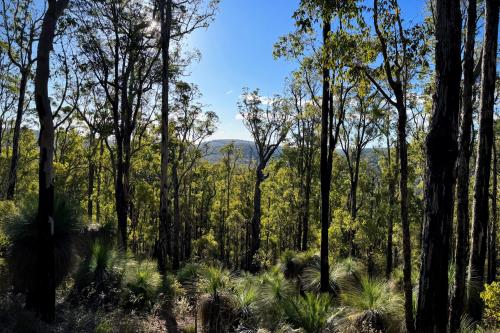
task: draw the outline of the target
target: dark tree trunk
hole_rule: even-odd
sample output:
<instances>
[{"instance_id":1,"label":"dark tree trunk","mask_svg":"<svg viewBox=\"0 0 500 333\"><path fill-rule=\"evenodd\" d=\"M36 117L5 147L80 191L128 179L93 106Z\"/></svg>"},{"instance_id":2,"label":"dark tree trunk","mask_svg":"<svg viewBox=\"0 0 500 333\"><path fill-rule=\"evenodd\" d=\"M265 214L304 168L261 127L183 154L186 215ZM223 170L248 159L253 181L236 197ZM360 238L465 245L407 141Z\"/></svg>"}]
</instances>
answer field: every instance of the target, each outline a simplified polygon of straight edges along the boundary
<instances>
[{"instance_id":1,"label":"dark tree trunk","mask_svg":"<svg viewBox=\"0 0 500 333\"><path fill-rule=\"evenodd\" d=\"M460 131L459 135L457 169L457 235L455 253L455 261L456 267L454 279L455 287L451 302L450 323L450 332L456 332L460 326L460 320L464 310L464 305L466 289L466 279L469 238L469 185L470 179L469 172L469 163L471 151L471 135L473 111L474 62L474 49L476 29L477 4L475 0L469 0L467 12L467 27L463 66L463 82Z\"/></svg>"},{"instance_id":2,"label":"dark tree trunk","mask_svg":"<svg viewBox=\"0 0 500 333\"><path fill-rule=\"evenodd\" d=\"M400 167L400 205L401 223L403 239L403 283L405 303L405 319L408 332L414 332L413 313L413 291L411 273L412 269L411 256L411 243L410 228L408 216L408 169L407 148L406 135L407 117L406 108L404 104L403 90L400 81L396 85L398 117L398 139Z\"/></svg>"},{"instance_id":3,"label":"dark tree trunk","mask_svg":"<svg viewBox=\"0 0 500 333\"><path fill-rule=\"evenodd\" d=\"M496 242L497 238L497 176L497 154L496 145L494 141L493 146L493 179L492 190L491 205L492 203L491 212L492 210L491 226L489 234L488 251L488 266L487 283L490 284L496 280L497 262L497 246Z\"/></svg>"},{"instance_id":4,"label":"dark tree trunk","mask_svg":"<svg viewBox=\"0 0 500 333\"><path fill-rule=\"evenodd\" d=\"M37 49L37 67L35 77L35 101L40 123L40 129L39 144L40 148L39 171L39 195L37 223L38 241L38 253L36 265L36 281L35 290L31 291L34 310L39 314L44 321L51 322L55 320L55 269L54 236L54 184L53 180L54 134L54 122L48 92L48 83L50 75L50 52L52 51L57 22L68 4L69 0L48 1L48 7L44 16Z\"/></svg>"},{"instance_id":5,"label":"dark tree trunk","mask_svg":"<svg viewBox=\"0 0 500 333\"><path fill-rule=\"evenodd\" d=\"M485 265L487 242L487 232L489 220L489 191L493 137L494 99L496 72L496 63L499 14L499 0L485 0L485 27L481 74L481 94L479 128L479 136L475 176L472 233L472 242L470 258L469 279L473 271L480 286L478 292L482 291L485 278ZM481 320L482 307L475 303L478 299L478 294L473 292L468 294L468 310L473 320Z\"/></svg>"},{"instance_id":6,"label":"dark tree trunk","mask_svg":"<svg viewBox=\"0 0 500 333\"><path fill-rule=\"evenodd\" d=\"M305 192L304 209L302 220L302 251L308 251L308 242L309 222L310 200L311 191L312 173L312 156L309 156L308 162L305 164L307 165L306 174Z\"/></svg>"},{"instance_id":7,"label":"dark tree trunk","mask_svg":"<svg viewBox=\"0 0 500 333\"><path fill-rule=\"evenodd\" d=\"M425 188L425 219L423 231L423 238L418 305L416 321L417 332L434 333L447 332L448 314L448 270L450 247L450 234L453 215L453 207L455 175L456 169L459 108L459 101L461 73L461 17L459 0L437 0L436 5L436 47L435 51L436 75L436 89L434 97L432 118L426 140L426 152L427 158Z\"/></svg>"},{"instance_id":8,"label":"dark tree trunk","mask_svg":"<svg viewBox=\"0 0 500 333\"><path fill-rule=\"evenodd\" d=\"M96 168L94 160L94 153L88 157L88 172L87 205L87 211L88 221L91 222L93 215L93 198L92 198L94 187L95 170ZM94 146L95 136L93 132L90 137L89 143L89 147L95 154L95 148Z\"/></svg>"},{"instance_id":9,"label":"dark tree trunk","mask_svg":"<svg viewBox=\"0 0 500 333\"><path fill-rule=\"evenodd\" d=\"M168 168L169 158L169 142L168 138L169 120L169 60L170 35L172 16L172 0L160 0L161 39L162 57L162 95L161 118L161 171L160 194L160 208L158 252L158 265L160 272L164 274L166 272L166 268L169 250L170 238L169 232L171 221L169 210Z\"/></svg>"},{"instance_id":10,"label":"dark tree trunk","mask_svg":"<svg viewBox=\"0 0 500 333\"><path fill-rule=\"evenodd\" d=\"M102 160L104 152L104 144L102 138L100 142L100 146L99 159L97 169L97 179L96 200L96 224L100 224L101 219L100 200L101 191L102 175Z\"/></svg>"},{"instance_id":11,"label":"dark tree trunk","mask_svg":"<svg viewBox=\"0 0 500 333\"><path fill-rule=\"evenodd\" d=\"M251 240L249 260L250 260L249 267L250 272L257 272L259 268L259 264L256 259L256 255L260 247L260 241L261 219L261 190L260 185L265 179L263 171L264 166L259 165L256 171L256 175L254 191L253 209L253 213L251 225Z\"/></svg>"},{"instance_id":12,"label":"dark tree trunk","mask_svg":"<svg viewBox=\"0 0 500 333\"><path fill-rule=\"evenodd\" d=\"M125 167L123 161L123 144L117 139L117 163L116 168L115 191L115 202L118 221L118 228L119 236L118 234L119 247L123 250L127 250L127 242L128 238L127 227L128 205L126 201L124 178Z\"/></svg>"},{"instance_id":13,"label":"dark tree trunk","mask_svg":"<svg viewBox=\"0 0 500 333\"><path fill-rule=\"evenodd\" d=\"M387 139L387 159L388 171L389 185L388 183L389 205L388 227L387 234L386 257L386 278L389 279L391 275L393 267L393 232L394 212L395 198L396 184L396 180L394 176L392 170L391 155L390 138L388 134Z\"/></svg>"},{"instance_id":14,"label":"dark tree trunk","mask_svg":"<svg viewBox=\"0 0 500 333\"><path fill-rule=\"evenodd\" d=\"M179 268L180 264L180 246L179 242L181 222L180 219L179 192L179 187L180 187L177 168L178 168L176 160L172 165L172 176L173 198L173 223L172 246L172 267L175 271Z\"/></svg>"},{"instance_id":15,"label":"dark tree trunk","mask_svg":"<svg viewBox=\"0 0 500 333\"><path fill-rule=\"evenodd\" d=\"M330 223L329 216L329 209L330 203L329 198L331 182L331 170L328 163L329 157L328 141L329 141L330 126L329 122L331 111L329 106L330 96L330 71L325 63L323 66L323 82L322 101L320 151L320 173L321 207L320 213L321 229L320 260L320 284L322 293L329 291L329 269L328 246L328 231ZM331 24L329 20L324 20L323 25L323 45L326 45L331 28Z\"/></svg>"},{"instance_id":16,"label":"dark tree trunk","mask_svg":"<svg viewBox=\"0 0 500 333\"><path fill-rule=\"evenodd\" d=\"M30 72L29 68L21 70L21 79L20 81L18 103L14 129L13 133L12 150L12 154L10 164L6 197L7 200L13 200L14 198L17 179L17 171L19 159L19 144L21 131L21 127L25 104L25 98L29 72Z\"/></svg>"}]
</instances>

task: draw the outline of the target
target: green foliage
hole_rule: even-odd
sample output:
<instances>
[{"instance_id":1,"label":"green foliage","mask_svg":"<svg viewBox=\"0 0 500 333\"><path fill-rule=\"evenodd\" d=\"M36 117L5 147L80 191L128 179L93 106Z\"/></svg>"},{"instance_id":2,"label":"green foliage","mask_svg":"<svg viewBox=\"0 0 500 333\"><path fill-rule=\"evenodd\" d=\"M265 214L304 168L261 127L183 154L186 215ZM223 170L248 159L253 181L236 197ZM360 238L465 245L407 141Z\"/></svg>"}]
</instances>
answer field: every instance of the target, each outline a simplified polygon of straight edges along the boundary
<instances>
[{"instance_id":1,"label":"green foliage","mask_svg":"<svg viewBox=\"0 0 500 333\"><path fill-rule=\"evenodd\" d=\"M18 209L13 201L0 201L0 257L4 257L7 253L8 248L10 244L10 241L6 232L6 228L8 223L14 219L19 213Z\"/></svg>"},{"instance_id":2,"label":"green foliage","mask_svg":"<svg viewBox=\"0 0 500 333\"><path fill-rule=\"evenodd\" d=\"M204 266L200 271L200 278L198 284L198 291L202 294L208 294L215 298L227 287L230 280L230 273L226 270L219 266Z\"/></svg>"},{"instance_id":3,"label":"green foliage","mask_svg":"<svg viewBox=\"0 0 500 333\"><path fill-rule=\"evenodd\" d=\"M325 325L331 313L331 296L327 294L321 294L307 293L303 296L298 296L284 302L283 305L286 320L297 328L302 328L308 333L320 333Z\"/></svg>"},{"instance_id":4,"label":"green foliage","mask_svg":"<svg viewBox=\"0 0 500 333\"><path fill-rule=\"evenodd\" d=\"M500 282L495 281L490 284L485 284L485 289L480 295L484 302L485 310L484 317L485 315L485 321L489 327L496 328L500 328Z\"/></svg>"},{"instance_id":5,"label":"green foliage","mask_svg":"<svg viewBox=\"0 0 500 333\"><path fill-rule=\"evenodd\" d=\"M150 308L154 303L162 285L162 276L158 273L156 263L149 260L137 261L133 259L129 259L126 264L122 284L124 290L122 302L127 307L140 308Z\"/></svg>"},{"instance_id":6,"label":"green foliage","mask_svg":"<svg viewBox=\"0 0 500 333\"><path fill-rule=\"evenodd\" d=\"M37 205L35 200L28 200L19 209L20 213L12 217L5 225L5 231L10 243L7 257L7 261L12 280L13 285L20 290L27 293L35 287L36 270L36 263L38 259L39 252L38 245L41 240L38 231L36 223L37 209ZM71 270L73 266L75 257L74 252L74 238L81 230L80 210L73 203L65 201L56 197L54 208L54 245L55 267L55 280L56 286L60 285L63 280Z\"/></svg>"},{"instance_id":7,"label":"green foliage","mask_svg":"<svg viewBox=\"0 0 500 333\"><path fill-rule=\"evenodd\" d=\"M374 279L364 276L360 280L360 286L342 294L342 301L346 308L345 316L347 325L355 326L361 331L366 327L387 332L399 332L401 328L400 324L403 322L404 311L402 299L400 295L395 293L390 290L387 283L377 279Z\"/></svg>"}]
</instances>

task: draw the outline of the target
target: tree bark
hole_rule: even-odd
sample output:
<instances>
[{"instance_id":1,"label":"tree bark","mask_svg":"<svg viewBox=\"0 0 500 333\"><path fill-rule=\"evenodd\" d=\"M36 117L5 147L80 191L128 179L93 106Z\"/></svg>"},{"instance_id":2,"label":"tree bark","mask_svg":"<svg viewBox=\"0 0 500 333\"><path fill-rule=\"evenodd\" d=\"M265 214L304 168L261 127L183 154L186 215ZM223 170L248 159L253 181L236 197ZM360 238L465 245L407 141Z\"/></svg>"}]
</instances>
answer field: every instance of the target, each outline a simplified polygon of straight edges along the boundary
<instances>
[{"instance_id":1,"label":"tree bark","mask_svg":"<svg viewBox=\"0 0 500 333\"><path fill-rule=\"evenodd\" d=\"M19 159L19 143L20 139L21 127L25 104L25 97L30 69L29 67L21 70L21 77L19 89L18 103L15 124L13 133L12 150L12 154L11 158L9 171L7 191L6 196L7 200L14 200L15 191L17 180L17 171Z\"/></svg>"},{"instance_id":2,"label":"tree bark","mask_svg":"<svg viewBox=\"0 0 500 333\"><path fill-rule=\"evenodd\" d=\"M158 252L158 266L161 273L165 274L168 257L170 238L169 232L171 221L169 210L169 192L168 175L169 153L169 66L170 60L169 56L170 36L172 16L172 0L160 0L161 39L162 73L162 94L161 117L161 169L160 192L160 210Z\"/></svg>"},{"instance_id":3,"label":"tree bark","mask_svg":"<svg viewBox=\"0 0 500 333\"><path fill-rule=\"evenodd\" d=\"M496 145L494 141L493 146L493 182L492 187L491 206L492 215L491 222L491 226L489 234L488 258L487 283L490 284L496 280L497 262L497 220L497 171L497 154Z\"/></svg>"},{"instance_id":4,"label":"tree bark","mask_svg":"<svg viewBox=\"0 0 500 333\"><path fill-rule=\"evenodd\" d=\"M44 16L37 49L37 67L35 77L35 101L40 123L40 129L39 144L40 148L39 171L39 190L37 223L38 241L38 253L36 265L36 285L32 297L34 309L44 321L51 322L55 319L55 269L54 236L54 173L53 168L54 146L54 122L48 92L48 83L50 75L50 53L53 48L53 43L58 19L63 13L70 0L49 0L47 10Z\"/></svg>"},{"instance_id":5,"label":"tree bark","mask_svg":"<svg viewBox=\"0 0 500 333\"><path fill-rule=\"evenodd\" d=\"M260 185L265 179L263 171L264 167L261 165L259 165L256 170L256 176L254 189L253 212L252 220L251 225L251 234L250 257L249 270L252 272L257 272L259 268L259 264L255 256L256 256L260 247L261 216L261 190Z\"/></svg>"},{"instance_id":6,"label":"tree bark","mask_svg":"<svg viewBox=\"0 0 500 333\"><path fill-rule=\"evenodd\" d=\"M469 164L471 152L471 137L473 110L474 63L474 51L476 28L477 4L476 0L469 0L467 11L467 27L463 66L463 82L460 131L458 147L457 174L457 235L455 253L455 263L456 267L454 279L455 287L451 302L450 323L450 333L456 332L460 326L460 320L464 310L464 305L466 289L466 279L467 263L469 243L469 189L470 177Z\"/></svg>"},{"instance_id":7,"label":"tree bark","mask_svg":"<svg viewBox=\"0 0 500 333\"><path fill-rule=\"evenodd\" d=\"M425 219L423 231L423 238L418 305L416 321L416 328L418 332L435 333L447 331L448 316L448 270L450 246L450 234L453 215L453 194L456 168L459 107L459 101L461 73L461 17L459 0L437 0L436 5L436 46L435 50L436 76L436 89L434 97L432 118L426 140L426 153L427 157L425 187Z\"/></svg>"},{"instance_id":8,"label":"tree bark","mask_svg":"<svg viewBox=\"0 0 500 333\"><path fill-rule=\"evenodd\" d=\"M323 293L329 291L329 272L328 243L328 231L330 223L330 214L329 210L330 206L329 193L330 195L331 170L328 163L329 155L328 139L330 126L329 121L331 112L329 104L330 100L330 71L325 63L323 66L323 79L322 100L320 150L320 179L321 201L321 209L320 213L321 229L320 260L320 288ZM330 17L323 20L323 45L326 45L331 28Z\"/></svg>"},{"instance_id":9,"label":"tree bark","mask_svg":"<svg viewBox=\"0 0 500 333\"><path fill-rule=\"evenodd\" d=\"M485 20L481 75L481 93L478 148L476 163L473 212L472 241L469 269L469 280L473 275L480 285L476 292L468 293L468 310L473 320L481 320L482 306L476 303L479 299L476 293L482 291L485 278L485 265L487 241L487 232L489 220L489 191L493 137L494 98L496 74L496 65L499 12L499 0L486 0L485 5Z\"/></svg>"},{"instance_id":10,"label":"tree bark","mask_svg":"<svg viewBox=\"0 0 500 333\"><path fill-rule=\"evenodd\" d=\"M177 270L180 265L180 246L179 242L181 222L180 219L179 194L179 187L180 187L178 175L178 168L177 163L175 160L172 166L172 176L173 198L173 223L172 246L172 269Z\"/></svg>"}]
</instances>

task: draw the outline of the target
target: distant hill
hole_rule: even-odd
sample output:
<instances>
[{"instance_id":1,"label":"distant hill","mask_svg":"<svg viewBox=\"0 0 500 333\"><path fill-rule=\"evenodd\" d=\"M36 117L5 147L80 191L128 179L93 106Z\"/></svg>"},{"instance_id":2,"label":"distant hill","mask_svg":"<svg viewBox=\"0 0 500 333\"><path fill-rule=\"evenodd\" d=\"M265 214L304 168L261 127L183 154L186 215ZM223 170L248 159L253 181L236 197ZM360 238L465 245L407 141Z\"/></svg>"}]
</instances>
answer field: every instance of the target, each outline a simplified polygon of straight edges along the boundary
<instances>
[{"instance_id":1,"label":"distant hill","mask_svg":"<svg viewBox=\"0 0 500 333\"><path fill-rule=\"evenodd\" d=\"M241 163L247 163L251 160L256 160L257 156L255 145L253 141L240 140L224 139L219 140L214 140L206 142L205 145L209 154L204 158L210 162L217 162L224 157L220 151L223 147L228 145L232 143L235 145L235 148L241 151L242 155ZM282 148L279 146L275 153L275 157L281 155Z\"/></svg>"},{"instance_id":2,"label":"distant hill","mask_svg":"<svg viewBox=\"0 0 500 333\"><path fill-rule=\"evenodd\" d=\"M252 160L256 160L257 156L256 149L253 141L224 139L220 140L215 140L209 141L204 144L209 154L205 158L207 161L215 163L221 160L224 157L220 151L223 147L233 143L237 149L241 151L243 156L239 162L245 164ZM377 167L379 158L379 156L374 148L365 148L362 154L362 158L368 160L373 167ZM273 157L279 157L283 151L281 145L276 151ZM343 151L337 148L336 153L344 156Z\"/></svg>"}]
</instances>

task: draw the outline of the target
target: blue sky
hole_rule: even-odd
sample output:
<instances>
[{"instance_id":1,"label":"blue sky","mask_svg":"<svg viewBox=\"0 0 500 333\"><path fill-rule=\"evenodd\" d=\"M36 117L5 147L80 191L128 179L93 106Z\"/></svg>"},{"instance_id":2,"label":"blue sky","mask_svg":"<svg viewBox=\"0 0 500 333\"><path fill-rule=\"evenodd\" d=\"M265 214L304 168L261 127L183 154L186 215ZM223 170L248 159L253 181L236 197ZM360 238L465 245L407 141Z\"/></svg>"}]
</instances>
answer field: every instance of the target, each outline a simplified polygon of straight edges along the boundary
<instances>
[{"instance_id":1,"label":"blue sky","mask_svg":"<svg viewBox=\"0 0 500 333\"><path fill-rule=\"evenodd\" d=\"M238 116L237 102L243 87L252 89L259 88L262 95L270 96L276 93L282 93L284 89L284 80L297 65L282 59L274 60L272 53L274 43L283 35L294 30L292 15L300 0L222 0L215 20L207 30L199 30L192 34L187 41L188 45L201 51L202 55L201 61L191 66L191 76L185 79L198 85L203 95L202 102L209 105L209 109L216 112L220 119L218 130L211 139L240 139L251 140L250 136ZM404 0L400 2L403 15L406 20L417 21L422 17L425 0ZM371 7L371 1L367 4Z\"/></svg>"}]
</instances>

